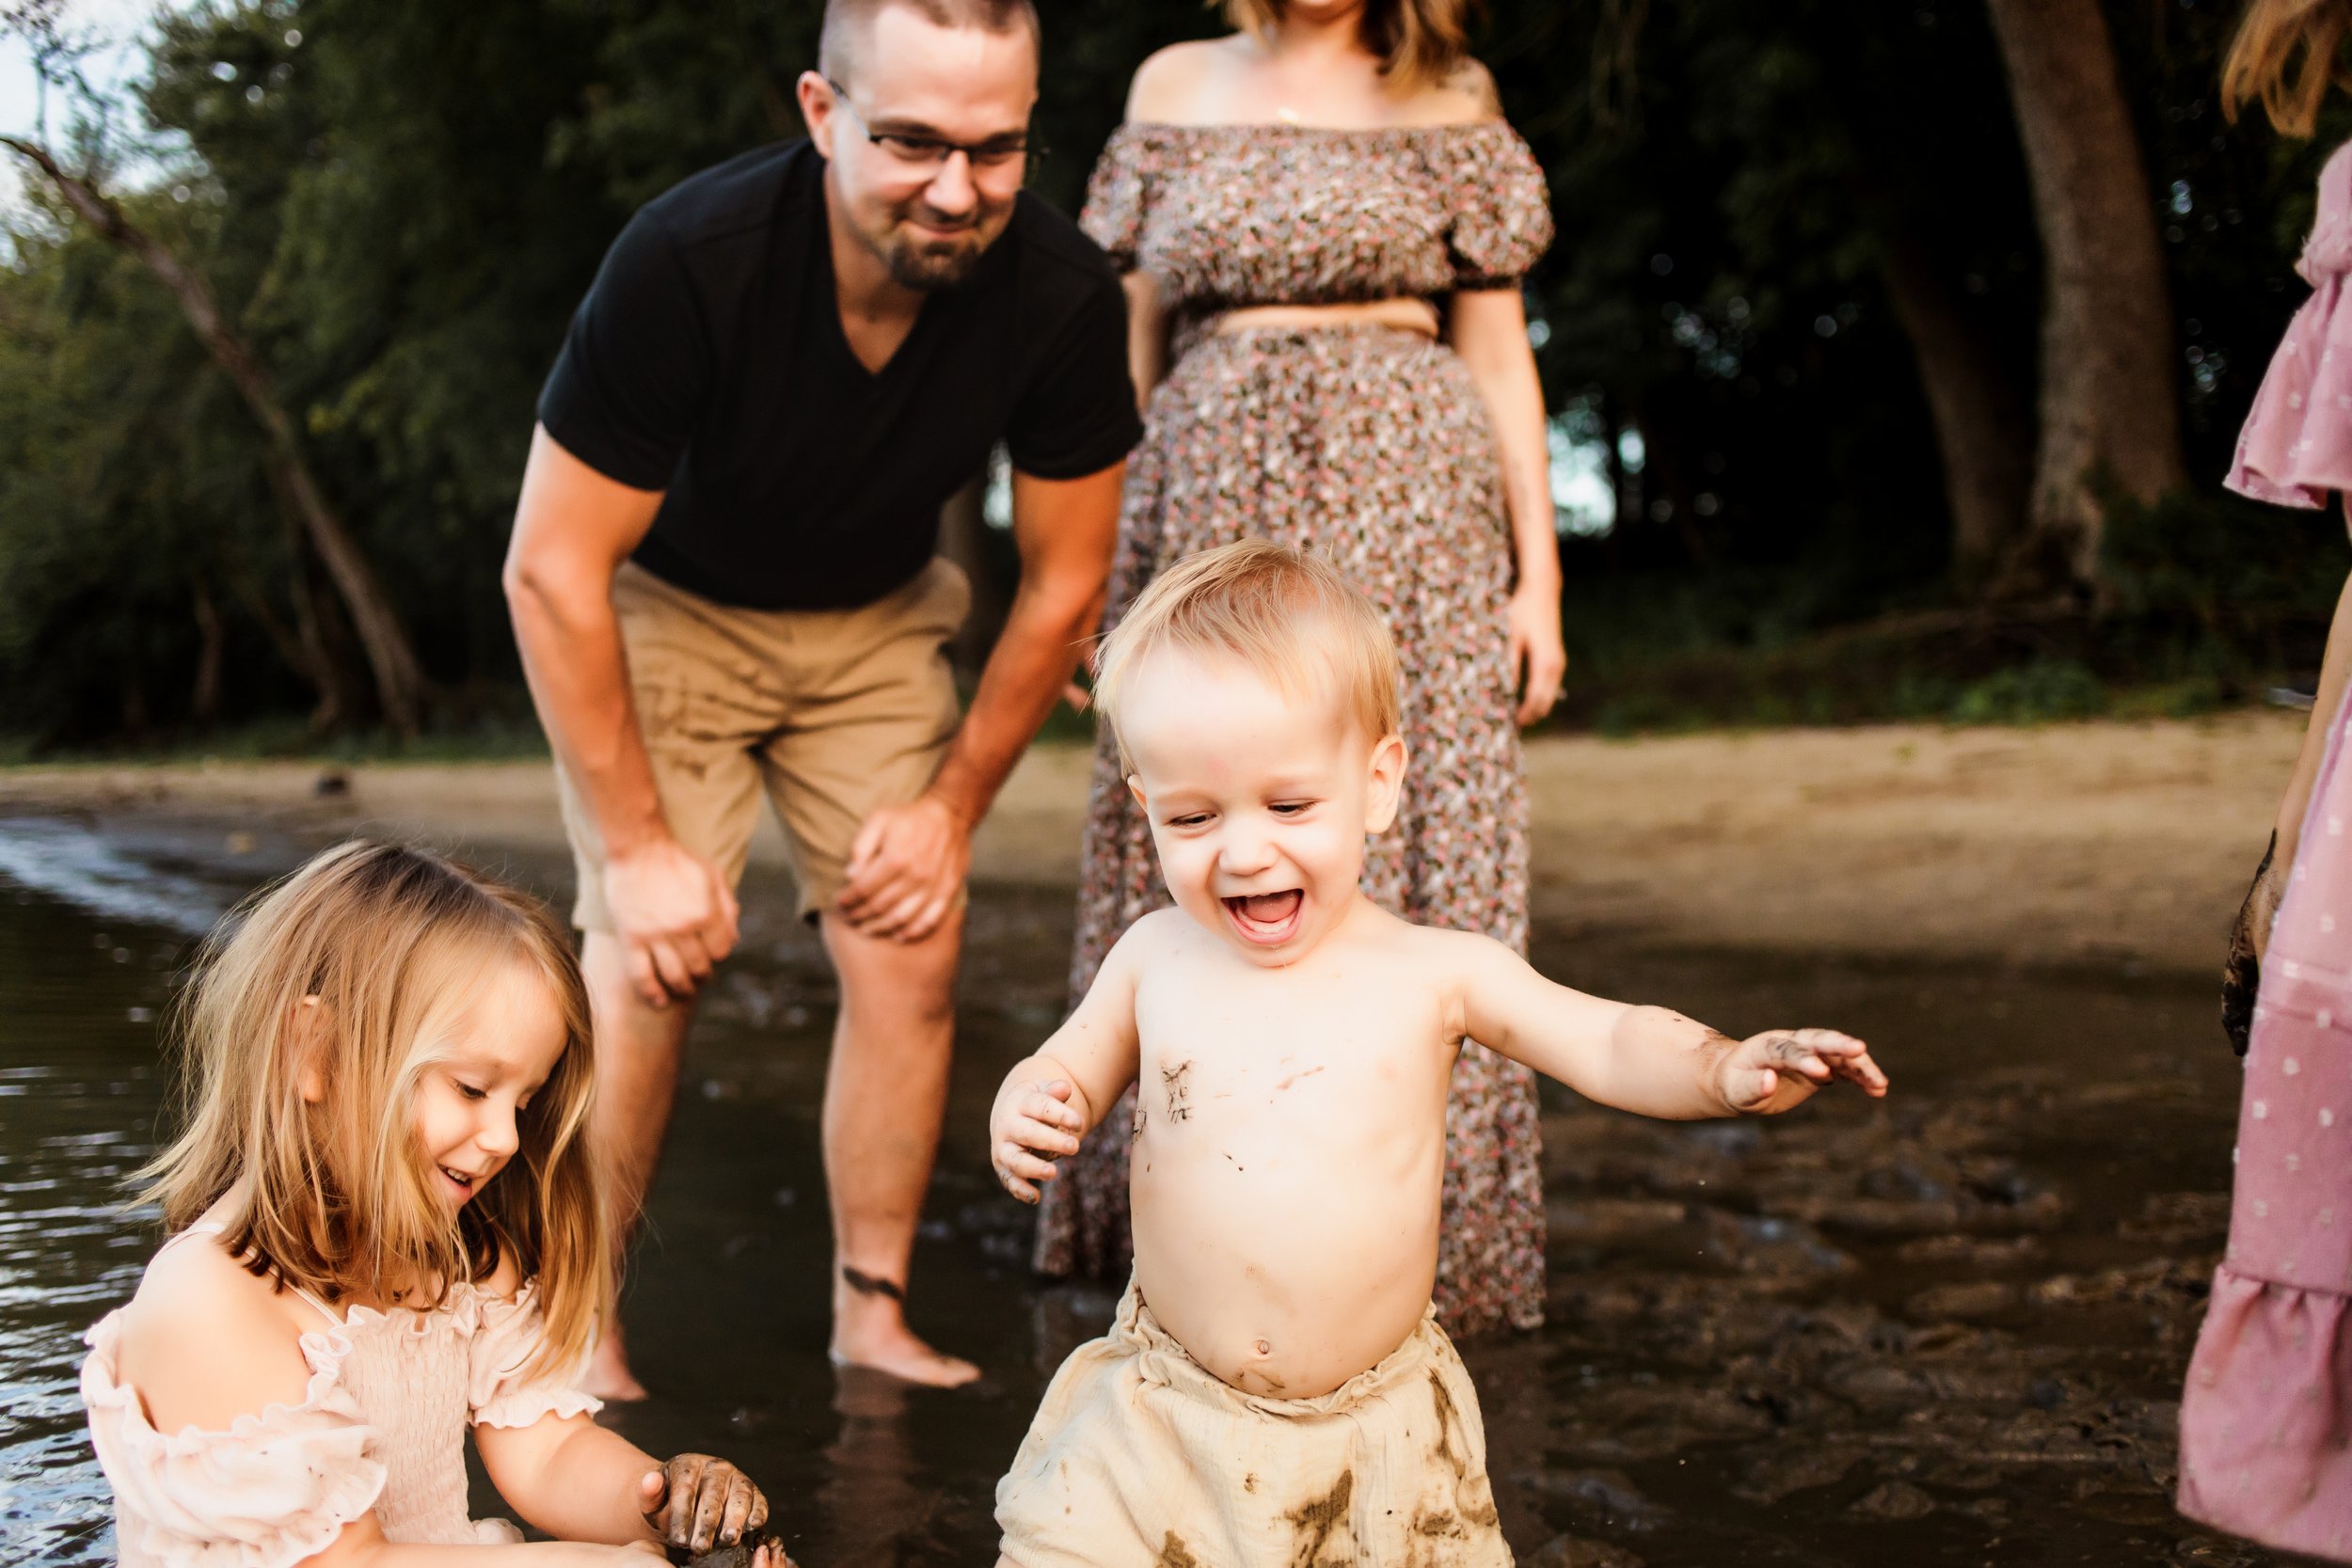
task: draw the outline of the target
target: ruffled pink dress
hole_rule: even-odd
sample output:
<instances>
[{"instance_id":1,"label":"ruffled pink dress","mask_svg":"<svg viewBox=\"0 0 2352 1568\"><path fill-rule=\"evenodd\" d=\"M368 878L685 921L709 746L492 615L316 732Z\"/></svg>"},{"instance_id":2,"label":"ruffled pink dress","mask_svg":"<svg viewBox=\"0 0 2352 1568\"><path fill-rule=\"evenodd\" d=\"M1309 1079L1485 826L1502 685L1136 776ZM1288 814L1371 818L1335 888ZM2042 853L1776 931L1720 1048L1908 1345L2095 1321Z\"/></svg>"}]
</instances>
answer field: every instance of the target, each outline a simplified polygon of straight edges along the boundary
<instances>
[{"instance_id":1,"label":"ruffled pink dress","mask_svg":"<svg viewBox=\"0 0 2352 1568\"><path fill-rule=\"evenodd\" d=\"M2180 1509L2191 1517L2280 1547L2352 1562L2352 768L2345 757L2346 713L2335 715L2261 977L2242 1099L2231 1235L2183 1395ZM2334 153L2322 175L2317 220L2298 267L2315 291L2291 325L2250 414L2228 483L2245 494L2288 505L2321 507L2329 492L2352 490L2352 315L2343 309L2344 281L2352 269L2352 146Z\"/></svg>"},{"instance_id":2,"label":"ruffled pink dress","mask_svg":"<svg viewBox=\"0 0 2352 1568\"><path fill-rule=\"evenodd\" d=\"M327 1547L345 1525L373 1510L389 1541L429 1544L508 1544L523 1539L512 1523L469 1517L464 1446L469 1426L522 1427L544 1418L595 1412L600 1402L558 1378L530 1378L523 1373L543 1338L542 1315L531 1286L507 1301L461 1285L442 1308L333 1311L307 1294L325 1323L299 1341L311 1373L298 1404L272 1404L219 1432L190 1426L167 1434L151 1425L138 1393L116 1374L121 1312L111 1313L89 1330L81 1386L94 1446L117 1501L117 1547L121 1568L286 1568ZM192 1227L169 1243L219 1227Z\"/></svg>"}]
</instances>

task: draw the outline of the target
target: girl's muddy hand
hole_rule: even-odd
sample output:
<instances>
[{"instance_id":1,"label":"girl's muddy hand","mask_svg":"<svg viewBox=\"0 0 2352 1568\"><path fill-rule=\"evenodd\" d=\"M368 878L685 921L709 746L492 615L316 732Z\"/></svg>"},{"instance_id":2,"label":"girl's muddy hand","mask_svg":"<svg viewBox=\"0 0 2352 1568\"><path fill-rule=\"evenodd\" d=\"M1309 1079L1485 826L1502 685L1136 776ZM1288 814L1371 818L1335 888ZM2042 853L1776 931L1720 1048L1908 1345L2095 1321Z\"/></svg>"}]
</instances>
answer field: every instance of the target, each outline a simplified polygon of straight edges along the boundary
<instances>
[{"instance_id":1,"label":"girl's muddy hand","mask_svg":"<svg viewBox=\"0 0 2352 1568\"><path fill-rule=\"evenodd\" d=\"M673 1457L661 1469L648 1472L642 1481L641 1508L660 1537L672 1547L703 1554L718 1544L733 1545L749 1530L755 1529L769 1517L765 1496L733 1465L711 1456L689 1453Z\"/></svg>"}]
</instances>

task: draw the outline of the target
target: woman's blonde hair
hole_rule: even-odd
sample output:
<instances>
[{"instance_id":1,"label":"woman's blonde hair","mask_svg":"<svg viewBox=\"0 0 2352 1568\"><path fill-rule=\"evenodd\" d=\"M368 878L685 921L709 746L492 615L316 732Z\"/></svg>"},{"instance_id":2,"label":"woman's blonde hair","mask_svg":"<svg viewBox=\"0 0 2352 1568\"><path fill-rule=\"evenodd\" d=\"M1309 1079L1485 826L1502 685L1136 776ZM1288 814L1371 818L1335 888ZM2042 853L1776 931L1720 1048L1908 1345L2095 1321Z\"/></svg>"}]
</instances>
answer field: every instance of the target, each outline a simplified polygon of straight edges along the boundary
<instances>
[{"instance_id":1,"label":"woman's blonde hair","mask_svg":"<svg viewBox=\"0 0 2352 1568\"><path fill-rule=\"evenodd\" d=\"M1468 25L1473 0L1367 0L1362 24L1364 44L1382 59L1381 72L1406 90L1447 82L1468 59ZM1230 25L1261 37L1279 19L1282 0L1210 0L1219 5Z\"/></svg>"},{"instance_id":2,"label":"woman's blonde hair","mask_svg":"<svg viewBox=\"0 0 2352 1568\"><path fill-rule=\"evenodd\" d=\"M2226 117L2234 122L2241 105L2257 99L2273 126L2284 135L2312 136L2329 87L2352 85L2342 58L2343 44L2352 28L2352 0L2250 0L2222 70L2221 103Z\"/></svg>"},{"instance_id":3,"label":"woman's blonde hair","mask_svg":"<svg viewBox=\"0 0 2352 1568\"><path fill-rule=\"evenodd\" d=\"M1333 693L1366 736L1377 740L1399 731L1399 659L1386 621L1366 594L1326 562L1292 547L1262 539L1249 539L1195 553L1161 573L1100 643L1094 660L1096 703L1115 735L1132 673L1152 653L1171 646L1223 655L1265 676L1276 689L1297 699ZM1120 742L1122 768L1130 761Z\"/></svg>"},{"instance_id":4,"label":"woman's blonde hair","mask_svg":"<svg viewBox=\"0 0 2352 1568\"><path fill-rule=\"evenodd\" d=\"M385 1301L399 1291L484 1282L507 1259L537 1286L547 1328L536 1370L564 1369L584 1354L612 1295L602 1188L584 1140L594 1075L589 1004L567 934L538 901L438 855L400 846L355 841L326 851L246 902L214 932L172 1022L181 1061L183 1132L137 1176L174 1234L228 1196L224 1244L255 1275L333 1300L358 1293ZM519 1147L505 1167L454 1214L439 1194L415 1131L415 1096L458 1018L490 981L519 969L542 980L567 1036L550 1076L516 1116Z\"/></svg>"}]
</instances>

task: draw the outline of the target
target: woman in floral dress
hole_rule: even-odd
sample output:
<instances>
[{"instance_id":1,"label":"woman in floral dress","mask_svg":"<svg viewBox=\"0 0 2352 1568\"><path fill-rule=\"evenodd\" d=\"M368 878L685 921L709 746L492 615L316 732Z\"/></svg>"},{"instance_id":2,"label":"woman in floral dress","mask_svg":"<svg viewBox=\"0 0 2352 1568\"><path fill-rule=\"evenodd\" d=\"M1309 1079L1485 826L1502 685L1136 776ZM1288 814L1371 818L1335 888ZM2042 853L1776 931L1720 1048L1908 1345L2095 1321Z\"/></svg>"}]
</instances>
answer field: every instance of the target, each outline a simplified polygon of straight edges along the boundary
<instances>
[{"instance_id":1,"label":"woman in floral dress","mask_svg":"<svg viewBox=\"0 0 2352 1568\"><path fill-rule=\"evenodd\" d=\"M1482 932L1523 949L1527 939L1526 800L1517 728L1549 710L1565 666L1543 410L1518 285L1552 234L1544 180L1528 148L1501 119L1489 78L1463 51L1465 0L1227 0L1235 36L1161 51L1136 74L1127 117L1094 170L1082 223L1128 275L1136 381L1145 397L1146 438L1131 460L1107 615L1112 625L1158 570L1189 553L1248 535L1324 553L1384 607L1403 656L1409 777L1398 826L1375 842L1365 884L1377 902L1413 921ZM1544 1295L1537 1105L1529 1071L1470 1043L1453 1075L1437 1304L1453 1333L1539 1323ZM1165 903L1148 832L1105 739L1098 749L1083 869L1072 994L1082 994L1105 951L1135 918ZM1042 1273L1115 1275L1128 1265L1126 1138L1115 1130L1096 1136L1046 1192L1036 1255Z\"/></svg>"}]
</instances>

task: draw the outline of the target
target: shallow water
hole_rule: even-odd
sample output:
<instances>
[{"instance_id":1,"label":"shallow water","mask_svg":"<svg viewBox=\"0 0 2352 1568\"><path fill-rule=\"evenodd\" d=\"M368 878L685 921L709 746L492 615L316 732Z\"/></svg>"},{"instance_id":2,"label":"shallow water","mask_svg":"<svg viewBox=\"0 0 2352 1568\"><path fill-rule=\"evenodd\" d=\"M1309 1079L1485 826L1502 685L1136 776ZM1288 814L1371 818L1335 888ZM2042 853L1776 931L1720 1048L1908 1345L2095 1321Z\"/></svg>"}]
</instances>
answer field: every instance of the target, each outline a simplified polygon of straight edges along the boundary
<instances>
[{"instance_id":1,"label":"shallow water","mask_svg":"<svg viewBox=\"0 0 2352 1568\"><path fill-rule=\"evenodd\" d=\"M1549 1568L1683 1564L2255 1563L2279 1560L2186 1526L2169 1513L2174 1400L2223 1229L2236 1078L2204 983L1573 946L1538 938L1537 959L1569 984L1675 1005L1734 1031L1805 1021L1866 1033L1899 1081L1885 1107L1833 1096L1781 1122L1665 1126L1548 1098L1551 1286L1549 1326L1536 1334L1470 1346L1506 1531L1524 1561ZM979 1389L948 1396L838 1380L823 1361L827 1243L815 1122L833 990L818 952L769 887L751 889L744 947L707 1002L626 1310L640 1371L660 1395L616 1419L646 1448L723 1450L763 1481L797 1556L821 1565L988 1563L991 1493L1055 1364L1108 1318L1110 1287L1041 1286L1025 1269L1028 1212L993 1190L982 1157L985 1108L997 1077L1057 1020L1069 935L1066 895L1004 888L976 892L952 1111L914 1272L916 1325L990 1370ZM105 1490L83 1437L74 1384L81 1328L127 1294L154 1239L151 1216L111 1209L116 1182L148 1149L163 1091L154 1022L196 930L307 845L149 821L0 822L0 1561L92 1563L112 1560ZM504 869L552 891L562 868L525 862Z\"/></svg>"}]
</instances>

